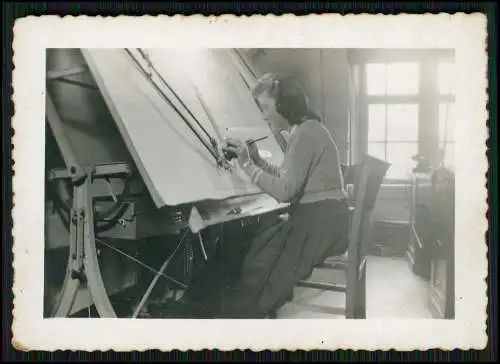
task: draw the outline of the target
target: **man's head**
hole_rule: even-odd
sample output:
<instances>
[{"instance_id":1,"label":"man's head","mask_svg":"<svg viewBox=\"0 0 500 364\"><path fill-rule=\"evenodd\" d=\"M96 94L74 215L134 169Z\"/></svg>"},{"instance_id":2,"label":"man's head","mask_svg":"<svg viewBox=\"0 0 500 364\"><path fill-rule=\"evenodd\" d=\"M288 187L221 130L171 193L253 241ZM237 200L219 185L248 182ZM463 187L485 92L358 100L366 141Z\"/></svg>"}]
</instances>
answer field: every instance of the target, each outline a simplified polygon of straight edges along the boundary
<instances>
[{"instance_id":1,"label":"man's head","mask_svg":"<svg viewBox=\"0 0 500 364\"><path fill-rule=\"evenodd\" d=\"M304 119L313 115L309 108L307 96L305 91L297 79L289 75L275 74L266 74L259 78L252 91L252 93L257 103L266 117L275 111L283 117L292 125L300 124Z\"/></svg>"}]
</instances>

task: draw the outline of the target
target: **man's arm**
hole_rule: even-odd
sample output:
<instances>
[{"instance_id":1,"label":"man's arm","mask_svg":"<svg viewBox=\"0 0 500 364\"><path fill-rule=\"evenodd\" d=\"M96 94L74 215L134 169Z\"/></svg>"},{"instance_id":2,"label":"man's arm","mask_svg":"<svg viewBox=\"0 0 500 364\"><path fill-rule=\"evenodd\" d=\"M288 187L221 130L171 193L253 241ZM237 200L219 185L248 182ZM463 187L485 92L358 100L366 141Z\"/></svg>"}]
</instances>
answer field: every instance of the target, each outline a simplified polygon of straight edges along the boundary
<instances>
[{"instance_id":1,"label":"man's arm","mask_svg":"<svg viewBox=\"0 0 500 364\"><path fill-rule=\"evenodd\" d=\"M263 158L259 156L258 158L254 159L255 164L266 172L272 175L279 177L280 167L274 164L269 162ZM286 153L288 141L283 134L283 131L277 130L273 133L280 146L280 147L284 153Z\"/></svg>"},{"instance_id":2,"label":"man's arm","mask_svg":"<svg viewBox=\"0 0 500 364\"><path fill-rule=\"evenodd\" d=\"M258 161L256 161L256 165L262 169L263 171L277 177L281 176L280 175L280 169L278 166L268 162L264 159L262 158Z\"/></svg>"},{"instance_id":3,"label":"man's arm","mask_svg":"<svg viewBox=\"0 0 500 364\"><path fill-rule=\"evenodd\" d=\"M315 144L310 131L306 128L302 128L290 141L283 163L276 174L267 172L263 168L251 163L247 163L243 167L254 183L266 193L270 195L280 202L289 202L298 193L308 177L309 170L315 158Z\"/></svg>"}]
</instances>

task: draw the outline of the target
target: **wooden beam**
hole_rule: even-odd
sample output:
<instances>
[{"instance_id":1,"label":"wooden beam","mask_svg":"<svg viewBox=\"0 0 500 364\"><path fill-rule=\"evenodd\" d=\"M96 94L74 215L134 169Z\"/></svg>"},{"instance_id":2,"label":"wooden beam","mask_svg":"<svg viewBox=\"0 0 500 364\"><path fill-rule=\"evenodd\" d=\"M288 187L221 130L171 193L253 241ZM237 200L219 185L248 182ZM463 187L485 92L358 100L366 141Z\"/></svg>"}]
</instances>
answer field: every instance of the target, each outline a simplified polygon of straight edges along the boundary
<instances>
[{"instance_id":1,"label":"wooden beam","mask_svg":"<svg viewBox=\"0 0 500 364\"><path fill-rule=\"evenodd\" d=\"M88 68L85 66L81 66L83 67L79 67L61 70L52 70L47 72L46 76L47 80L54 80L59 79L65 77L72 76L88 72Z\"/></svg>"},{"instance_id":2,"label":"wooden beam","mask_svg":"<svg viewBox=\"0 0 500 364\"><path fill-rule=\"evenodd\" d=\"M64 78L56 78L58 79L54 79L54 81L62 82L85 88L92 90L99 90L98 86L96 85L89 84L82 82L74 80L72 80Z\"/></svg>"},{"instance_id":3,"label":"wooden beam","mask_svg":"<svg viewBox=\"0 0 500 364\"><path fill-rule=\"evenodd\" d=\"M341 270L345 271L348 268L347 263L348 262L331 262L325 261L317 266L317 268L322 269Z\"/></svg>"},{"instance_id":4,"label":"wooden beam","mask_svg":"<svg viewBox=\"0 0 500 364\"><path fill-rule=\"evenodd\" d=\"M302 280L297 283L296 286L301 287L317 289L330 291L339 292L346 292L346 286L344 285L335 284L331 283L319 282L308 281Z\"/></svg>"}]
</instances>

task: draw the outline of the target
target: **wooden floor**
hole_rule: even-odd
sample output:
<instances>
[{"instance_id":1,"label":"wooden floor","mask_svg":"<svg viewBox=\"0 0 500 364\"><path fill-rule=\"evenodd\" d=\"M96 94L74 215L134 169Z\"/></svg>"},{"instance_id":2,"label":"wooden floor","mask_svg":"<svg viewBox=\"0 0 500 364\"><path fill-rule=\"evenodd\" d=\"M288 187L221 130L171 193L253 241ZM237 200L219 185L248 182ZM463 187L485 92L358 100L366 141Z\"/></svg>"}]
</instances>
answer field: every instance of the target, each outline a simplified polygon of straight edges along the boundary
<instances>
[{"instance_id":1,"label":"wooden floor","mask_svg":"<svg viewBox=\"0 0 500 364\"><path fill-rule=\"evenodd\" d=\"M427 283L412 273L407 262L404 258L394 258L370 256L368 260L367 271L367 319L374 318L401 318L405 319L414 318L433 318L427 307ZM344 319L343 310L345 306L345 295L341 293L329 292L306 288L296 287L294 291L294 300L281 308L278 312L278 318L331 318ZM316 269L313 273L312 279L316 278L338 282L343 277L339 276L334 277L331 270L324 270Z\"/></svg>"}]
</instances>

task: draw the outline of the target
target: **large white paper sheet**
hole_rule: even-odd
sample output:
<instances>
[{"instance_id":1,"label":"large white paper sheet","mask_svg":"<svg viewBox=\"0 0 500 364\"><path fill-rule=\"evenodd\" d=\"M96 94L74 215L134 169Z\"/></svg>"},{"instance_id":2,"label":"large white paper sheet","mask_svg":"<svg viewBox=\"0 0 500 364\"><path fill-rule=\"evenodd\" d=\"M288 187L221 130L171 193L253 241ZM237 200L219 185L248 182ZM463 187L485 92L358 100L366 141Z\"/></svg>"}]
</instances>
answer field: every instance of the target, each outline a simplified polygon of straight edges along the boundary
<instances>
[{"instance_id":1,"label":"large white paper sheet","mask_svg":"<svg viewBox=\"0 0 500 364\"><path fill-rule=\"evenodd\" d=\"M203 49L199 50L165 49L144 50L154 67L170 87L165 86L158 75L151 71L152 81L159 85L174 106L170 105L155 89L150 80L144 76L124 49L84 49L83 54L126 143L157 207L190 203L207 200L219 200L251 194L262 193L233 162L231 170L218 167L214 159L181 117L179 112L205 137L203 130L197 126L188 109L208 133L222 145L222 140L230 136L242 139L255 138L270 134L270 130L260 112L228 49ZM274 138L270 137L258 144L265 156L275 163L281 163L282 153ZM147 63L136 49L131 49L132 54L146 70L150 70Z\"/></svg>"}]
</instances>

